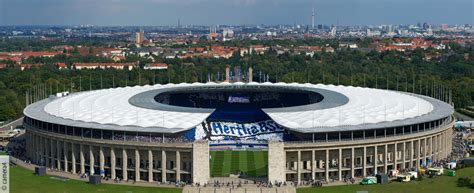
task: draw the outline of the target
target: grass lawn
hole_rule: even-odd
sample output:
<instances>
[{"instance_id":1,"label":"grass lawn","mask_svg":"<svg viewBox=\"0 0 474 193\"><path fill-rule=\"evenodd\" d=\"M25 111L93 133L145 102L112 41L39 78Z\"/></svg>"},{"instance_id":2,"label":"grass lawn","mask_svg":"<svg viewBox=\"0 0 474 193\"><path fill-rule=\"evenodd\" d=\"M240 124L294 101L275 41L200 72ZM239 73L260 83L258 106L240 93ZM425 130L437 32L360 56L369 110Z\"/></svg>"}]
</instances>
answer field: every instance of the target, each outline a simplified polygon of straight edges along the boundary
<instances>
[{"instance_id":1,"label":"grass lawn","mask_svg":"<svg viewBox=\"0 0 474 193\"><path fill-rule=\"evenodd\" d=\"M211 158L210 163L211 177L217 177L228 176L232 173L236 173L236 171L241 171L245 173L249 176L257 177L262 176L266 176L268 172L268 151L237 151L227 150L225 151L211 151Z\"/></svg>"},{"instance_id":2,"label":"grass lawn","mask_svg":"<svg viewBox=\"0 0 474 193\"><path fill-rule=\"evenodd\" d=\"M27 169L18 166L16 167L10 167L10 188L12 193L93 193L97 192L104 193L147 193L151 192L158 193L181 193L182 189L175 188L142 187L121 185L102 184L98 185L91 185L86 182L77 180L70 180L64 181L52 179L48 176L39 177L34 175L33 172Z\"/></svg>"},{"instance_id":3,"label":"grass lawn","mask_svg":"<svg viewBox=\"0 0 474 193\"><path fill-rule=\"evenodd\" d=\"M474 181L474 167L471 167L458 170L455 177L440 176L429 178L425 175L422 181L401 183L403 182L391 182L390 184L384 185L376 184L378 185L352 185L340 186L317 188L303 188L297 189L297 193L316 193L320 192L329 193L355 193L358 191L368 191L368 193L473 193L474 189L472 189L465 187L457 187L456 183L458 178L463 177L469 177Z\"/></svg>"}]
</instances>

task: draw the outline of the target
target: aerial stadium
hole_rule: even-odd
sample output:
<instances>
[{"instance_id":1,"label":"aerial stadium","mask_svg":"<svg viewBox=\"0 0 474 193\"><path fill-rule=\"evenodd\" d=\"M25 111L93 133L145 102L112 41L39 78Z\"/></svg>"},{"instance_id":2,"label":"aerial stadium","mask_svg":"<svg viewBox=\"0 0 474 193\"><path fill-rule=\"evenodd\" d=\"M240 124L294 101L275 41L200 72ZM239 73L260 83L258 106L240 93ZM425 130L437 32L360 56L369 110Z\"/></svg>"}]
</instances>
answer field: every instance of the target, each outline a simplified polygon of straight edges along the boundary
<instances>
[{"instance_id":1,"label":"aerial stadium","mask_svg":"<svg viewBox=\"0 0 474 193\"><path fill-rule=\"evenodd\" d=\"M251 81L245 82L222 82L167 84L114 88L72 93L61 93L31 104L24 109L28 156L37 164L76 174L98 174L115 179L155 182L183 182L206 184L212 180L211 167L217 162L210 152L221 150L264 151L268 154L264 177L271 182L298 182L321 179L326 181L330 179L341 180L346 177L361 177L397 169L420 168L447 157L451 151L451 138L453 122L453 108L445 94L437 99L412 93L359 87L315 84L255 82Z\"/></svg>"}]
</instances>

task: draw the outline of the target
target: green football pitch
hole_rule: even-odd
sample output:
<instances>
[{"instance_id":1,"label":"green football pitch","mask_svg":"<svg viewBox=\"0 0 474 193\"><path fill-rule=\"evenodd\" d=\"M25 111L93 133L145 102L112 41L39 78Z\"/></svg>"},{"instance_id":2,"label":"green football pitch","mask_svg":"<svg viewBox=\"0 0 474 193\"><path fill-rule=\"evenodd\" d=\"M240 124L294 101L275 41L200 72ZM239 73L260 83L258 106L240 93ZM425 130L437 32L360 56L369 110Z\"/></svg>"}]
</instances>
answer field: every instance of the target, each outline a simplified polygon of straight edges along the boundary
<instances>
[{"instance_id":1,"label":"green football pitch","mask_svg":"<svg viewBox=\"0 0 474 193\"><path fill-rule=\"evenodd\" d=\"M268 151L238 151L226 150L224 151L211 151L211 158L210 162L211 176L214 177L226 177L232 174L242 172L248 176L255 177L259 177L268 175Z\"/></svg>"}]
</instances>

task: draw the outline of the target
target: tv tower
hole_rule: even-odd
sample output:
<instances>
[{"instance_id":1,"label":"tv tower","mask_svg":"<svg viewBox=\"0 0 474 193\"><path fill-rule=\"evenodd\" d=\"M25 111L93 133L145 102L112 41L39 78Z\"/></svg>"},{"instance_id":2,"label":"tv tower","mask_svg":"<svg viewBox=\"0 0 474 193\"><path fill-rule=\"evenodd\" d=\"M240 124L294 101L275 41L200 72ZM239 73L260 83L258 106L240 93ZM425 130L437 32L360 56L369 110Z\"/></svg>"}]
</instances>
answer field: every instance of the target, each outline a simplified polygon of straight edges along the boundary
<instances>
[{"instance_id":1,"label":"tv tower","mask_svg":"<svg viewBox=\"0 0 474 193\"><path fill-rule=\"evenodd\" d=\"M314 4L313 2L312 11L312 26L313 30L315 26L315 13L314 8Z\"/></svg>"}]
</instances>

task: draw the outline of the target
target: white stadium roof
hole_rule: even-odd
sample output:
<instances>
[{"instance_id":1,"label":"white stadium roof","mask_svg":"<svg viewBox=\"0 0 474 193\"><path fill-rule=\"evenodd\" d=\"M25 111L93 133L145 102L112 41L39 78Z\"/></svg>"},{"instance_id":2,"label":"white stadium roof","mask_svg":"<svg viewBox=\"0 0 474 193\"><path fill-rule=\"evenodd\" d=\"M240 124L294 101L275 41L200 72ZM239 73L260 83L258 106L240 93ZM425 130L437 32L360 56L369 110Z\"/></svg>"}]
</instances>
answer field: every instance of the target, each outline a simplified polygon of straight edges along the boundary
<instances>
[{"instance_id":1,"label":"white stadium roof","mask_svg":"<svg viewBox=\"0 0 474 193\"><path fill-rule=\"evenodd\" d=\"M32 104L25 109L25 115L48 122L86 127L120 130L120 126L126 130L165 132L173 133L190 129L201 123L212 113L214 109L200 109L185 111L193 108L183 108L179 111L172 108L144 108L130 102L131 98L147 92L154 91L193 88L208 88L245 86L252 87L280 87L310 90L330 91L337 94L345 96L348 100L335 105L331 101L332 96L323 94L324 98L318 105L331 102L331 107L321 108L317 106L308 105L285 108L273 108L263 109L274 121L287 128L303 132L320 132L326 130L340 130L349 127L356 129L365 128L369 125L388 126L394 126L386 123L396 123L400 125L411 123L419 123L415 120L424 116L425 121L438 119L451 114L453 109L447 104L436 99L408 93L386 90L347 86L322 85L290 83L215 83L206 83L153 85L117 88L74 93L68 96L58 98L54 97ZM150 102L156 102L151 96L150 99L138 99ZM443 110L436 110L438 108L443 108Z\"/></svg>"}]
</instances>

